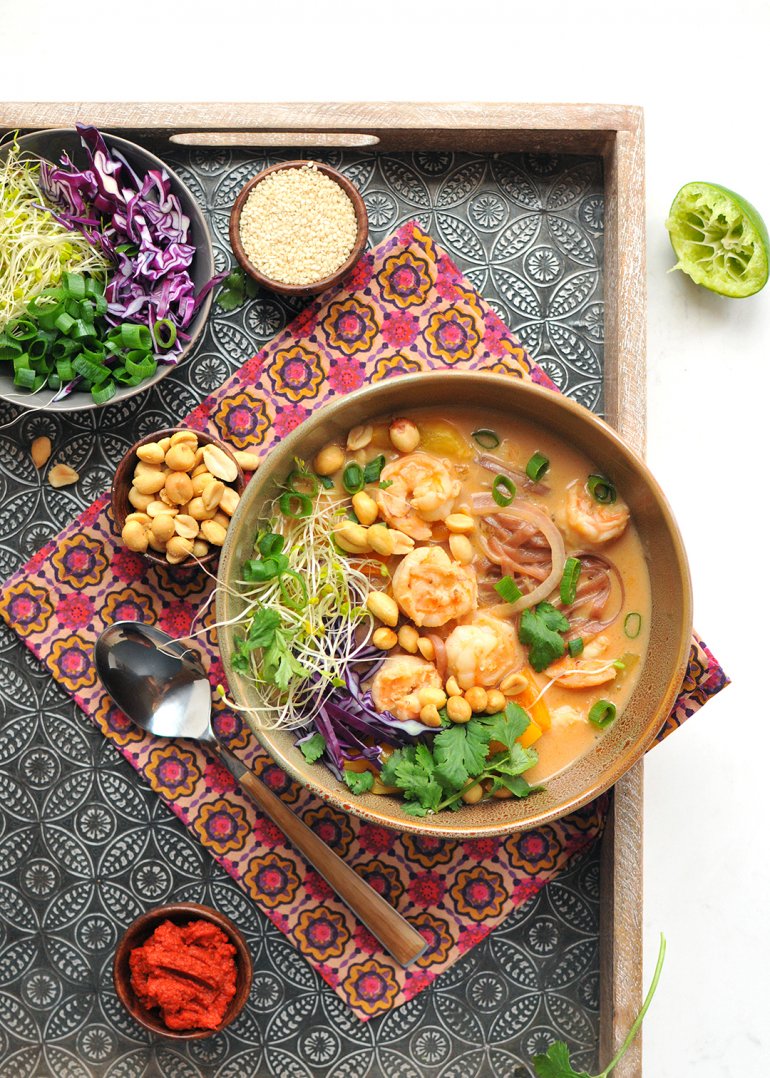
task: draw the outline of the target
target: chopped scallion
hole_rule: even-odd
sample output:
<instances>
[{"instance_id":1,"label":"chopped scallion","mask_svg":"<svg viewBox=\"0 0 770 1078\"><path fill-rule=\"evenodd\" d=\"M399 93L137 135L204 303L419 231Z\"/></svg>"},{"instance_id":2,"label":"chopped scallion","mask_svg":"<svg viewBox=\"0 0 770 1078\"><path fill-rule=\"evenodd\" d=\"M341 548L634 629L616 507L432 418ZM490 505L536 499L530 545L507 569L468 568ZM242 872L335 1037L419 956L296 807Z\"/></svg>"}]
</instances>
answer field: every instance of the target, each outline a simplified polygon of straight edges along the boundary
<instances>
[{"instance_id":1,"label":"chopped scallion","mask_svg":"<svg viewBox=\"0 0 770 1078\"><path fill-rule=\"evenodd\" d=\"M385 455L379 455L367 463L364 469L364 483L369 484L377 482L386 463Z\"/></svg>"},{"instance_id":2,"label":"chopped scallion","mask_svg":"<svg viewBox=\"0 0 770 1078\"><path fill-rule=\"evenodd\" d=\"M481 448L489 450L496 448L500 445L500 438L494 430L485 428L481 428L472 432L472 437Z\"/></svg>"},{"instance_id":3,"label":"chopped scallion","mask_svg":"<svg viewBox=\"0 0 770 1078\"><path fill-rule=\"evenodd\" d=\"M342 479L343 486L348 493L353 494L357 493L362 490L365 484L364 471L358 463L354 462L350 462L346 466L343 472Z\"/></svg>"},{"instance_id":4,"label":"chopped scallion","mask_svg":"<svg viewBox=\"0 0 770 1078\"><path fill-rule=\"evenodd\" d=\"M626 617L624 623L624 632L628 639L636 639L641 631L642 621L642 616L637 612L631 612Z\"/></svg>"},{"instance_id":5,"label":"chopped scallion","mask_svg":"<svg viewBox=\"0 0 770 1078\"><path fill-rule=\"evenodd\" d=\"M588 478L586 486L592 498L599 504L614 504L617 498L617 494L615 486L607 477L597 474L591 474Z\"/></svg>"},{"instance_id":6,"label":"chopped scallion","mask_svg":"<svg viewBox=\"0 0 770 1078\"><path fill-rule=\"evenodd\" d=\"M577 637L567 641L567 646L569 655L574 658L580 655L583 651L584 647L584 643L582 637Z\"/></svg>"},{"instance_id":7,"label":"chopped scallion","mask_svg":"<svg viewBox=\"0 0 770 1078\"><path fill-rule=\"evenodd\" d=\"M515 603L523 594L516 584L511 576L507 575L494 585L494 588L504 601L508 603Z\"/></svg>"},{"instance_id":8,"label":"chopped scallion","mask_svg":"<svg viewBox=\"0 0 770 1078\"><path fill-rule=\"evenodd\" d=\"M516 495L516 487L512 480L507 476L500 474L493 479L491 492L494 500L499 507L508 507L513 501Z\"/></svg>"},{"instance_id":9,"label":"chopped scallion","mask_svg":"<svg viewBox=\"0 0 770 1078\"><path fill-rule=\"evenodd\" d=\"M591 707L588 717L591 723L601 729L605 728L615 719L617 710L615 704L606 700L599 700Z\"/></svg>"},{"instance_id":10,"label":"chopped scallion","mask_svg":"<svg viewBox=\"0 0 770 1078\"><path fill-rule=\"evenodd\" d=\"M286 516L295 519L306 517L311 515L313 507L311 498L307 495L291 491L285 491L281 496L279 500L279 507L281 512Z\"/></svg>"},{"instance_id":11,"label":"chopped scallion","mask_svg":"<svg viewBox=\"0 0 770 1078\"><path fill-rule=\"evenodd\" d=\"M562 603L566 606L572 605L575 601L577 590L577 585L581 570L581 564L578 558L570 557L566 559L560 585L560 598Z\"/></svg>"},{"instance_id":12,"label":"chopped scallion","mask_svg":"<svg viewBox=\"0 0 770 1078\"><path fill-rule=\"evenodd\" d=\"M525 469L528 478L534 482L538 482L544 476L548 469L550 464L549 458L538 451L534 453L528 462Z\"/></svg>"}]
</instances>

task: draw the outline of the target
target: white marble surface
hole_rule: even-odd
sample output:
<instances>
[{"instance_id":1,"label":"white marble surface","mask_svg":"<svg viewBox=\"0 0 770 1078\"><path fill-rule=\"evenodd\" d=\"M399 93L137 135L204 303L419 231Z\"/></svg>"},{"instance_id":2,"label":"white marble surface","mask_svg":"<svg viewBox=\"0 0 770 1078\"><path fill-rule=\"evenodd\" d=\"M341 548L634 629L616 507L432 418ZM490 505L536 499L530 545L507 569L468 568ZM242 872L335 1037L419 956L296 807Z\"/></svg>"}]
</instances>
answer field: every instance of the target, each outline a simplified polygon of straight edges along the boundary
<instances>
[{"instance_id":1,"label":"white marble surface","mask_svg":"<svg viewBox=\"0 0 770 1078\"><path fill-rule=\"evenodd\" d=\"M684 10L672 2L591 3L554 0L540 6L490 0L363 3L350 0L289 0L284 5L233 0L216 11L198 0L101 5L88 10L32 0L0 0L0 100L357 100L592 101L640 104L646 112L649 322L649 461L674 507L690 553L698 628L735 682L647 759L646 770L645 846L645 967L649 976L661 929L669 940L669 955L658 998L648 1017L645 1032L645 1078L759 1078L770 1073L770 930L767 925L770 876L764 794L770 743L767 703L759 692L767 662L761 646L767 633L767 554L756 525L767 518L765 433L769 425L770 290L746 301L729 301L697 289L679 274L666 274L673 261L663 225L673 194L689 179L711 179L740 191L770 215L766 103L770 8L764 0L703 1Z\"/></svg>"}]
</instances>

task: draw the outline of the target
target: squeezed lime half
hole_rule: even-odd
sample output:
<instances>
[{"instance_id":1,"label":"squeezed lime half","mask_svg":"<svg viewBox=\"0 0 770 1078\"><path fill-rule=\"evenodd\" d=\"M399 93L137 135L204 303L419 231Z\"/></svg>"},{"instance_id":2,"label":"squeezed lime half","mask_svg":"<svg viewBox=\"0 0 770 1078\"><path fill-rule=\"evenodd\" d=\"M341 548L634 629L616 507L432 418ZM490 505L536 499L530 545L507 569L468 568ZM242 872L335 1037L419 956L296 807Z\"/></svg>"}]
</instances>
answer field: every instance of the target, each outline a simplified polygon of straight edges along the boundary
<instances>
[{"instance_id":1,"label":"squeezed lime half","mask_svg":"<svg viewBox=\"0 0 770 1078\"><path fill-rule=\"evenodd\" d=\"M678 261L674 269L681 269L697 284L722 295L735 298L743 298L754 294L763 288L768 279L768 253L770 241L765 223L755 207L734 192L719 185L705 182L691 182L682 187L673 201L666 224Z\"/></svg>"}]
</instances>

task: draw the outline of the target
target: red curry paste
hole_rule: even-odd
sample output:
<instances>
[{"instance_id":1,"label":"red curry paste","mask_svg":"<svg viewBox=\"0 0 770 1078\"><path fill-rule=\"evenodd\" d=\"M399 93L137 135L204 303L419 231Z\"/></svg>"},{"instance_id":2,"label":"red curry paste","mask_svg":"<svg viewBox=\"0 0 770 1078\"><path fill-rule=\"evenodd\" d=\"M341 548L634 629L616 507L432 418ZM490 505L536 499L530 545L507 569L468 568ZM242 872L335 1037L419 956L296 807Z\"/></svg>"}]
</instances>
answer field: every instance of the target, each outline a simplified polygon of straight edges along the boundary
<instances>
[{"instance_id":1,"label":"red curry paste","mask_svg":"<svg viewBox=\"0 0 770 1078\"><path fill-rule=\"evenodd\" d=\"M221 929L205 920L192 921L185 925L177 925L168 920L160 924L143 946L133 950L129 957L132 987L139 1001L148 1009L158 1006L165 1024L169 1029L184 1030L196 1028L213 1029L219 1026L236 991L236 976L235 949Z\"/></svg>"}]
</instances>

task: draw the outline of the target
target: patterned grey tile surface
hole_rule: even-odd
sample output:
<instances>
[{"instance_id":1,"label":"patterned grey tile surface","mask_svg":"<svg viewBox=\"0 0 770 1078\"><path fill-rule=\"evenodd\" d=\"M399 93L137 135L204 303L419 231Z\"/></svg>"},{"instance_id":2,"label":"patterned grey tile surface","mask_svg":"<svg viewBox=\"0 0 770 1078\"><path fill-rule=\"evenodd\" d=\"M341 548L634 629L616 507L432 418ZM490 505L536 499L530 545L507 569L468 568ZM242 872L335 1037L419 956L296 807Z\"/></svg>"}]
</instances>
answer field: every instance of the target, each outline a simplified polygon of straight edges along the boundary
<instances>
[{"instance_id":1,"label":"patterned grey tile surface","mask_svg":"<svg viewBox=\"0 0 770 1078\"><path fill-rule=\"evenodd\" d=\"M595 1064L598 1015L598 851L594 851L521 909L426 991L391 1014L361 1024L108 744L5 626L0 631L0 1078L263 1078L525 1078L531 1074L527 1060L556 1036L570 1042L579 1069ZM341 169L361 187L369 211L373 244L413 216L435 237L564 391L598 412L602 406L603 320L603 180L598 159L524 155L325 153L318 155ZM147 393L94 413L48 416L0 403L0 572L4 579L108 485L118 460L134 438L180 418L286 324L303 304L263 293L247 306L228 315L216 308L194 358ZM239 1020L222 1035L181 1046L145 1034L121 1009L111 985L111 960L118 933L137 913L169 899L201 901L222 908L247 934L257 970L249 1002ZM220 268L229 266L228 209L242 183L264 165L297 155L156 148L183 176L208 213ZM33 468L27 446L43 432L51 437L56 459L73 465L83 477L76 487L53 490Z\"/></svg>"}]
</instances>

